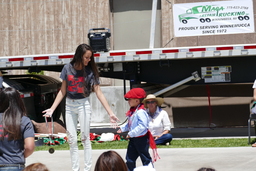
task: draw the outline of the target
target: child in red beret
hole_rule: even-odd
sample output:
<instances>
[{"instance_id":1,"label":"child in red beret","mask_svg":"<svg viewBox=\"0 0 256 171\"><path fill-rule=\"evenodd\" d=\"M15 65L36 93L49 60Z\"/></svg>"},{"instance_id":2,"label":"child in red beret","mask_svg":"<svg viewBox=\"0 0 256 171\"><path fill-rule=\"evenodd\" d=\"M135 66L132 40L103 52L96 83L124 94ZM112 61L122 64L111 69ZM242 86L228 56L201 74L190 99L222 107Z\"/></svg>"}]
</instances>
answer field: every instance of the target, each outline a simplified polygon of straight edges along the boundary
<instances>
[{"instance_id":1,"label":"child in red beret","mask_svg":"<svg viewBox=\"0 0 256 171\"><path fill-rule=\"evenodd\" d=\"M152 166L153 168L152 160L148 150L150 145L153 150L152 146L153 145L149 144L149 141L152 143L152 136L148 129L149 118L147 113L142 102L143 100L146 96L146 92L141 88L133 88L123 96L128 99L128 101L130 108L126 114L128 118L128 123L122 126L120 126L120 128L117 132L117 133L126 132L128 131L127 137L130 140L128 145L126 157L126 164L128 168L129 171L133 171L136 166L136 159L140 156L143 166ZM158 157L157 153L154 153L154 160L156 160L155 157ZM156 148L155 143L154 145L155 150ZM154 139L153 138L153 143L154 143ZM150 137L151 137L151 141L150 141Z\"/></svg>"}]
</instances>

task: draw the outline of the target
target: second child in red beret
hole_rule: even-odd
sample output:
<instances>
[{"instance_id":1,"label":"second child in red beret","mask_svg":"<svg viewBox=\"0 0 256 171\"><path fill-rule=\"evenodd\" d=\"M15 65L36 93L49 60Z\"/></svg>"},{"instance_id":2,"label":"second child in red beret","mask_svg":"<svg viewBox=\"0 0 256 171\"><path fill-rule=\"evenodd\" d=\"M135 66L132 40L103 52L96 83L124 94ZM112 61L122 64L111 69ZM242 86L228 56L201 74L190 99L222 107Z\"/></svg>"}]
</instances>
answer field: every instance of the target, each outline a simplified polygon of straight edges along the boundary
<instances>
[{"instance_id":1,"label":"second child in red beret","mask_svg":"<svg viewBox=\"0 0 256 171\"><path fill-rule=\"evenodd\" d=\"M141 99L146 97L146 91L145 93L144 89L140 88L134 88L132 89L125 94L124 97L129 99L133 98L134 99Z\"/></svg>"},{"instance_id":2,"label":"second child in red beret","mask_svg":"<svg viewBox=\"0 0 256 171\"><path fill-rule=\"evenodd\" d=\"M143 100L146 96L146 92L141 88L134 88L127 92L124 96L128 101L129 107L130 105L130 110L127 111L126 115L128 118L128 123L124 125L120 126L120 128L117 132L117 133L128 132L127 137L130 140L128 145L126 157L126 162L128 169L128 171L133 171L136 166L136 160L139 156L141 159L143 167L144 166L148 166L153 167L153 162L157 160L155 158L159 156L154 155L154 159L152 162L152 159L149 153L149 145L152 147L148 142L150 141L154 143L154 139L148 129L149 119L149 117L146 111L142 102ZM154 144L154 148L156 148L155 144Z\"/></svg>"}]
</instances>

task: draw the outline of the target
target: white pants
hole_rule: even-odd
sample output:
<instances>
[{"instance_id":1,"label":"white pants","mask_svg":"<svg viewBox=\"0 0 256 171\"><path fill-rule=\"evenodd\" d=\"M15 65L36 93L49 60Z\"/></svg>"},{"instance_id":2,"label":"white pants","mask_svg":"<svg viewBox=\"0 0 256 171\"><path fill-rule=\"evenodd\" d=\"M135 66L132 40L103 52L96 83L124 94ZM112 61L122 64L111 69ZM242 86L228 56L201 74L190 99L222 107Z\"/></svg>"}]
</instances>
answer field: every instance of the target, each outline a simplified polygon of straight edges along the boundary
<instances>
[{"instance_id":1,"label":"white pants","mask_svg":"<svg viewBox=\"0 0 256 171\"><path fill-rule=\"evenodd\" d=\"M70 147L70 153L71 157L72 169L74 171L78 171L80 170L79 161L79 157L77 141L77 129L78 119L80 124L80 129L81 141L83 145L84 149L84 171L90 171L92 163L92 149L90 139L90 124L91 110L89 100L89 98L80 99L76 100L66 98L66 126L68 138L68 142Z\"/></svg>"}]
</instances>

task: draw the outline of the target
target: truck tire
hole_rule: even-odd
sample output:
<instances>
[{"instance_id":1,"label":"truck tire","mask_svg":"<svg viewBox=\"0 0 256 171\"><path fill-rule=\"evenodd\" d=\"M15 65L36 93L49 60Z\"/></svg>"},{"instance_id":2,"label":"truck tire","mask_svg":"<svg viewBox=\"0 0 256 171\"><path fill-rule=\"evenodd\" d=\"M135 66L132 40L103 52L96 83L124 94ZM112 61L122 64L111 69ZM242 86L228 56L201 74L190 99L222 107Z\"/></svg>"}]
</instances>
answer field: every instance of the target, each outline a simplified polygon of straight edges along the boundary
<instances>
[{"instance_id":1,"label":"truck tire","mask_svg":"<svg viewBox=\"0 0 256 171\"><path fill-rule=\"evenodd\" d=\"M238 18L241 22L244 18L243 16L238 16Z\"/></svg>"},{"instance_id":2,"label":"truck tire","mask_svg":"<svg viewBox=\"0 0 256 171\"><path fill-rule=\"evenodd\" d=\"M203 18L201 18L200 21L201 23L205 23L205 19Z\"/></svg>"},{"instance_id":3,"label":"truck tire","mask_svg":"<svg viewBox=\"0 0 256 171\"><path fill-rule=\"evenodd\" d=\"M182 21L183 24L187 24L188 21L184 19Z\"/></svg>"},{"instance_id":4,"label":"truck tire","mask_svg":"<svg viewBox=\"0 0 256 171\"><path fill-rule=\"evenodd\" d=\"M246 20L249 20L250 19L249 16L244 16L245 21Z\"/></svg>"},{"instance_id":5,"label":"truck tire","mask_svg":"<svg viewBox=\"0 0 256 171\"><path fill-rule=\"evenodd\" d=\"M206 18L205 21L209 23L210 21L211 23L211 19L210 18Z\"/></svg>"}]
</instances>

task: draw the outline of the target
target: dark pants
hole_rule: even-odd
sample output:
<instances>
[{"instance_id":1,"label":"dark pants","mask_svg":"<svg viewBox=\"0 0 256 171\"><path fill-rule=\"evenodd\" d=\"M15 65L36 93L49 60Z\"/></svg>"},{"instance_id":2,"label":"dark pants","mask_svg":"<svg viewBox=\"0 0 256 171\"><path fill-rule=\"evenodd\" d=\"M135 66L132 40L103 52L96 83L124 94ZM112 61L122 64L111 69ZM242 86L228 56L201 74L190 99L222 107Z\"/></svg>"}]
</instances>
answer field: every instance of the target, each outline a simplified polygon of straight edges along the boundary
<instances>
[{"instance_id":1,"label":"dark pants","mask_svg":"<svg viewBox=\"0 0 256 171\"><path fill-rule=\"evenodd\" d=\"M168 133L169 134L165 134L163 135L159 138L155 140L156 145L165 145L165 144L170 142L171 140L172 142L172 137L173 139L172 134Z\"/></svg>"},{"instance_id":2,"label":"dark pants","mask_svg":"<svg viewBox=\"0 0 256 171\"><path fill-rule=\"evenodd\" d=\"M146 135L142 137L130 138L130 140L128 146L126 157L126 164L128 168L128 171L133 171L134 168L136 168L136 161L138 157L140 157L143 165L144 166L148 165L152 160L151 161L151 157L149 153L149 143L148 134L146 134Z\"/></svg>"}]
</instances>

